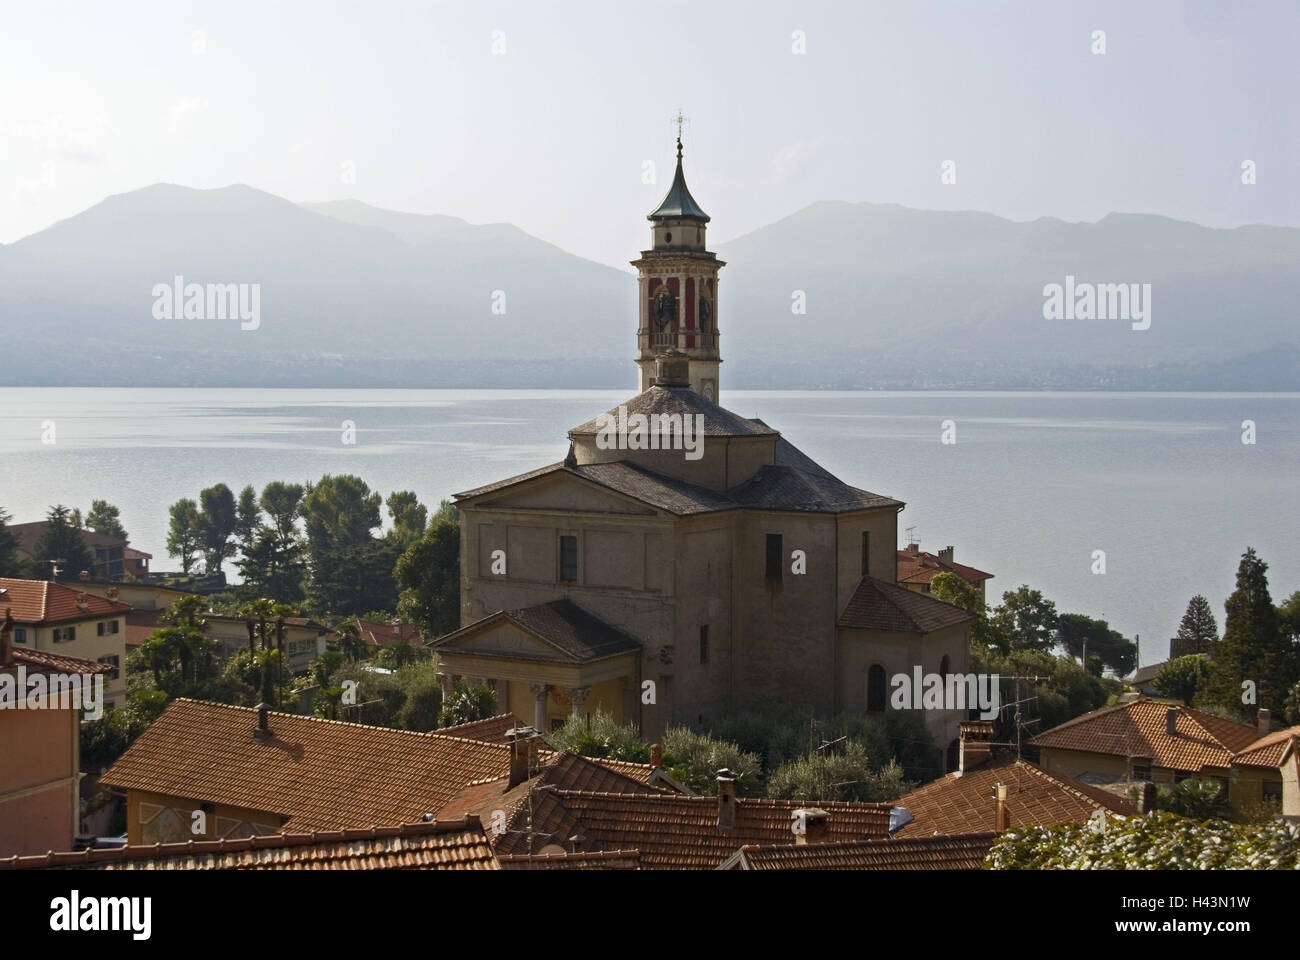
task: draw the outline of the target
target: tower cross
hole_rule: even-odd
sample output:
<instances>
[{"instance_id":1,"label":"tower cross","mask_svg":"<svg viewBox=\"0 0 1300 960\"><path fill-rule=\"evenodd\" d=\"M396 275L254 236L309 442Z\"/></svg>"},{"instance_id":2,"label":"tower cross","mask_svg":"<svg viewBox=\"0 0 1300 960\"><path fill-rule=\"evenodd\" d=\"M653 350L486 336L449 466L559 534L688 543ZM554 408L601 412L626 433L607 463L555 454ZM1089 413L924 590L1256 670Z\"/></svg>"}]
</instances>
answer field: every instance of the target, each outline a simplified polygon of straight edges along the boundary
<instances>
[{"instance_id":1,"label":"tower cross","mask_svg":"<svg viewBox=\"0 0 1300 960\"><path fill-rule=\"evenodd\" d=\"M683 114L680 107L677 114L672 120L677 126L677 136L678 158L680 159L682 155L682 132L683 124L689 121Z\"/></svg>"}]
</instances>

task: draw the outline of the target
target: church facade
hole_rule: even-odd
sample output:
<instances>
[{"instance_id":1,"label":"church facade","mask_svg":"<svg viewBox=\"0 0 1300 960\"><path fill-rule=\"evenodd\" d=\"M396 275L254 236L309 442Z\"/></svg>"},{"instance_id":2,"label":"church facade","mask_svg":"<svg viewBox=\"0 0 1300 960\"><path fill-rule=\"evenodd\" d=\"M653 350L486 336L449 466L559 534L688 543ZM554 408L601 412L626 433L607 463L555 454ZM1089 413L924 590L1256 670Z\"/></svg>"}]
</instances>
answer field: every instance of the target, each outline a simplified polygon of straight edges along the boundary
<instances>
[{"instance_id":1,"label":"church facade","mask_svg":"<svg viewBox=\"0 0 1300 960\"><path fill-rule=\"evenodd\" d=\"M546 732L571 716L605 712L655 738L670 724L701 726L731 711L797 706L825 714L889 710L890 678L899 674L968 672L970 614L896 583L899 501L848 485L810 459L767 423L739 416L720 406L718 275L723 262L705 248L708 217L686 189L679 138L676 177L651 220L651 247L638 258L637 394L615 409L569 430L569 454L560 462L456 495L461 515L461 629L434 641L447 689L457 677L485 681L496 690L498 704ZM926 717L939 748L953 744L965 712L933 710Z\"/></svg>"}]
</instances>

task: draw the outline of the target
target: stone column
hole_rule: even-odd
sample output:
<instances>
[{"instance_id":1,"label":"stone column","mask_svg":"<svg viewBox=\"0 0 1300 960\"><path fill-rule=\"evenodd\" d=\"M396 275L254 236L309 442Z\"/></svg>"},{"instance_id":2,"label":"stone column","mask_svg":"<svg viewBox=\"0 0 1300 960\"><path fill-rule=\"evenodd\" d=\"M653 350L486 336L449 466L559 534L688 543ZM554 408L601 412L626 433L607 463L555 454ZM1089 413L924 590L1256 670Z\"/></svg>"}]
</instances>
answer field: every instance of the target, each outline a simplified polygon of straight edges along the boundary
<instances>
[{"instance_id":1,"label":"stone column","mask_svg":"<svg viewBox=\"0 0 1300 960\"><path fill-rule=\"evenodd\" d=\"M451 697L454 685L452 675L443 673L445 674L439 674L439 679L441 686L444 702Z\"/></svg>"},{"instance_id":2,"label":"stone column","mask_svg":"<svg viewBox=\"0 0 1300 960\"><path fill-rule=\"evenodd\" d=\"M590 686L579 686L575 687L565 687L565 695L570 699L572 708L572 715L581 718L586 718L585 707L585 701L590 692Z\"/></svg>"},{"instance_id":3,"label":"stone column","mask_svg":"<svg viewBox=\"0 0 1300 960\"><path fill-rule=\"evenodd\" d=\"M550 688L548 684L530 683L529 688L535 699L535 706L534 727L541 735L549 732L547 724L547 701Z\"/></svg>"}]
</instances>

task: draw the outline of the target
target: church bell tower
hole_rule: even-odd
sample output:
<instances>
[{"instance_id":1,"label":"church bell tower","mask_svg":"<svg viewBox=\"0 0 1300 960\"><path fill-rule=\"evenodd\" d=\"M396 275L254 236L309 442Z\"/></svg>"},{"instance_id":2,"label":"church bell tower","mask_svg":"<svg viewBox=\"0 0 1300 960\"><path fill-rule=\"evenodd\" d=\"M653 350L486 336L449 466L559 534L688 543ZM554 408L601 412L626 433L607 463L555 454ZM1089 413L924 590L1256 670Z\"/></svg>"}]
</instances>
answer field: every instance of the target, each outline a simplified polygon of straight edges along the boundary
<instances>
[{"instance_id":1,"label":"church bell tower","mask_svg":"<svg viewBox=\"0 0 1300 960\"><path fill-rule=\"evenodd\" d=\"M684 118L678 115L677 165L672 185L660 205L647 217L651 222L651 247L632 263L639 275L639 312L637 361L640 392L655 385L658 367L657 358L667 353L686 358L689 387L716 404L719 400L718 270L726 264L706 249L706 226L711 218L699 207L687 188L683 172L681 126Z\"/></svg>"}]
</instances>

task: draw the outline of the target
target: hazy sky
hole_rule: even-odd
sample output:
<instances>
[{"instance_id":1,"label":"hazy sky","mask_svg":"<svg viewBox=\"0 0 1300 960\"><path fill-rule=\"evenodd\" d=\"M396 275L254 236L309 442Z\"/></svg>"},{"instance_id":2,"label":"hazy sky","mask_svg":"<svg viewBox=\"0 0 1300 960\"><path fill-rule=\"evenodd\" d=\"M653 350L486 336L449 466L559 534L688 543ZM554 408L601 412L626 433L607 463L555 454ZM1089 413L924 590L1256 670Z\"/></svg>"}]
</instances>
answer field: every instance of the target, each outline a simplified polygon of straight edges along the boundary
<instances>
[{"instance_id":1,"label":"hazy sky","mask_svg":"<svg viewBox=\"0 0 1300 960\"><path fill-rule=\"evenodd\" d=\"M163 181L204 188L243 182L296 201L357 197L380 207L461 216L472 222L508 221L580 255L623 267L647 242L645 218L672 179L673 113L686 112L687 175L694 195L713 217L714 245L782 217L817 199L866 200L940 209L980 209L1021 220L1045 215L1093 221L1111 211L1153 212L1215 226L1266 223L1300 226L1300 4L1294 0L1083 3L954 1L941 3L601 2L436 3L418 2L14 3L0 17L0 242L11 242L112 195ZM1242 161L1256 162L1257 184L1241 184ZM1093 30L1105 30L1106 54L1091 53ZM945 160L956 163L956 184L939 182ZM656 184L643 183L644 161L658 164ZM794 31L806 36L806 54L792 53ZM355 184L343 183L347 162L355 167Z\"/></svg>"}]
</instances>

